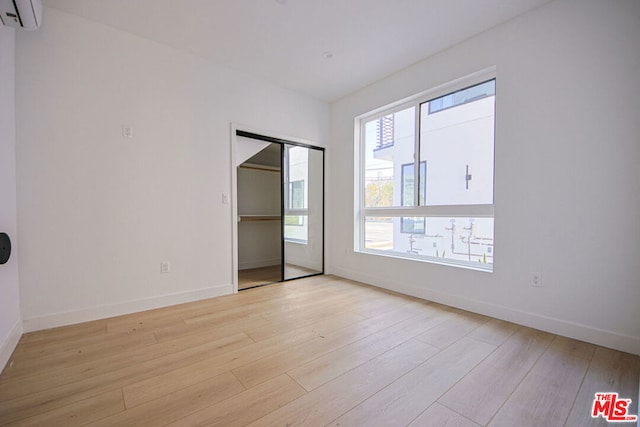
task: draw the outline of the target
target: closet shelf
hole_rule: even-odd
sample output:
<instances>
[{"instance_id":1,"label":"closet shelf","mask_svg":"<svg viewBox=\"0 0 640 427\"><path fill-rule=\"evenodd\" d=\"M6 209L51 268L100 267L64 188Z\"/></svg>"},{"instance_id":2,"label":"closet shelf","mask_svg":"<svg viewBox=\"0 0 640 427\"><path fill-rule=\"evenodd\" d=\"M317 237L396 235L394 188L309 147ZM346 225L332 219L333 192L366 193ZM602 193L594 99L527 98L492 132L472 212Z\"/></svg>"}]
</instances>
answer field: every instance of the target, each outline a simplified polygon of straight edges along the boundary
<instances>
[{"instance_id":1,"label":"closet shelf","mask_svg":"<svg viewBox=\"0 0 640 427\"><path fill-rule=\"evenodd\" d=\"M239 215L238 218L238 222L261 221L278 221L282 220L280 215Z\"/></svg>"},{"instance_id":2,"label":"closet shelf","mask_svg":"<svg viewBox=\"0 0 640 427\"><path fill-rule=\"evenodd\" d=\"M262 165L259 164L247 163L246 162L240 165L239 164L239 168L245 169L249 169L262 171L275 172L280 172L281 168L276 166Z\"/></svg>"}]
</instances>

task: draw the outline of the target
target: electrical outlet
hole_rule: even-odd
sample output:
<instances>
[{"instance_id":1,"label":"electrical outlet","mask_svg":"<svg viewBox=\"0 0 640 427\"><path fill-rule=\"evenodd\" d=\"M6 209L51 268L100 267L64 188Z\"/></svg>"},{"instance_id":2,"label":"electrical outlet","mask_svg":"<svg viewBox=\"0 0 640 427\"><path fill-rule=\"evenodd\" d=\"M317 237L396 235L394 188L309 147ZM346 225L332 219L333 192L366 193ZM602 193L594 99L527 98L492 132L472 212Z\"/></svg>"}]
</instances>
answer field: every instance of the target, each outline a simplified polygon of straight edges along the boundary
<instances>
[{"instance_id":1,"label":"electrical outlet","mask_svg":"<svg viewBox=\"0 0 640 427\"><path fill-rule=\"evenodd\" d=\"M541 273L537 272L533 272L532 275L532 286L535 287L542 287L542 278Z\"/></svg>"},{"instance_id":2,"label":"electrical outlet","mask_svg":"<svg viewBox=\"0 0 640 427\"><path fill-rule=\"evenodd\" d=\"M160 269L160 273L162 274L166 274L170 273L170 263L167 261L163 262L161 262Z\"/></svg>"},{"instance_id":3,"label":"electrical outlet","mask_svg":"<svg viewBox=\"0 0 640 427\"><path fill-rule=\"evenodd\" d=\"M133 138L133 130L131 126L129 125L123 125L122 128L122 136L128 138Z\"/></svg>"}]
</instances>

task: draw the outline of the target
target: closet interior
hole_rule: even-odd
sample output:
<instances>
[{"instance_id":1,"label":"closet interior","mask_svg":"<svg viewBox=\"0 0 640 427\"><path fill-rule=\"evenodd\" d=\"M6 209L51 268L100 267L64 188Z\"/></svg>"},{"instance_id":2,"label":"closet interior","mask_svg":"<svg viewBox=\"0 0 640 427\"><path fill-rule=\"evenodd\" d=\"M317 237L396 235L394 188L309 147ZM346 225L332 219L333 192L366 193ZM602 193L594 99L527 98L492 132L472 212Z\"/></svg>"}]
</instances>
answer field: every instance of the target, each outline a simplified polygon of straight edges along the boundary
<instances>
[{"instance_id":1,"label":"closet interior","mask_svg":"<svg viewBox=\"0 0 640 427\"><path fill-rule=\"evenodd\" d=\"M255 147L249 158L237 166L237 201L238 223L237 231L238 251L238 289L242 290L271 283L323 273L324 265L324 200L323 196L324 188L324 151L316 147L306 146L285 141L271 142L260 140L259 136L251 135L251 139L258 139L261 145L255 145L256 141L248 141ZM238 137L241 142L250 138Z\"/></svg>"}]
</instances>

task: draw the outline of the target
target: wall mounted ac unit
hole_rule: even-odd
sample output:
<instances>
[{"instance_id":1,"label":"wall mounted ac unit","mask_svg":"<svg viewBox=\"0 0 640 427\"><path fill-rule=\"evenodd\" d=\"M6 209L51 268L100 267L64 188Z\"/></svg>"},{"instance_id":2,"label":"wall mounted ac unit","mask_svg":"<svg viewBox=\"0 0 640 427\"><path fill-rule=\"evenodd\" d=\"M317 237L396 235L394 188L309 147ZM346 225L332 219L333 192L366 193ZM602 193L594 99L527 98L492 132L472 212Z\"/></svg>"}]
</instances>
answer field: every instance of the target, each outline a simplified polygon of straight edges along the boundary
<instances>
[{"instance_id":1,"label":"wall mounted ac unit","mask_svg":"<svg viewBox=\"0 0 640 427\"><path fill-rule=\"evenodd\" d=\"M42 15L42 0L0 0L0 20L4 25L29 30L34 30L40 27Z\"/></svg>"}]
</instances>

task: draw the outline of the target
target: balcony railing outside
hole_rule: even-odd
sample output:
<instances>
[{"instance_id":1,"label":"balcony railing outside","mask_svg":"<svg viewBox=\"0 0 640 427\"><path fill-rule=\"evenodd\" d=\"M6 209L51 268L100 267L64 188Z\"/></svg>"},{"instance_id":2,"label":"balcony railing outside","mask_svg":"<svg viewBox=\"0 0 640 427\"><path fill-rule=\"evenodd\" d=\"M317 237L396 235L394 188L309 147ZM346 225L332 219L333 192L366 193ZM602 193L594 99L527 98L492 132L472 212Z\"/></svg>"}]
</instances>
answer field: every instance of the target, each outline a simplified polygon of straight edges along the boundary
<instances>
[{"instance_id":1,"label":"balcony railing outside","mask_svg":"<svg viewBox=\"0 0 640 427\"><path fill-rule=\"evenodd\" d=\"M386 115L388 116L381 117L378 121L376 132L377 141L375 151L394 146L394 119L393 115Z\"/></svg>"}]
</instances>

